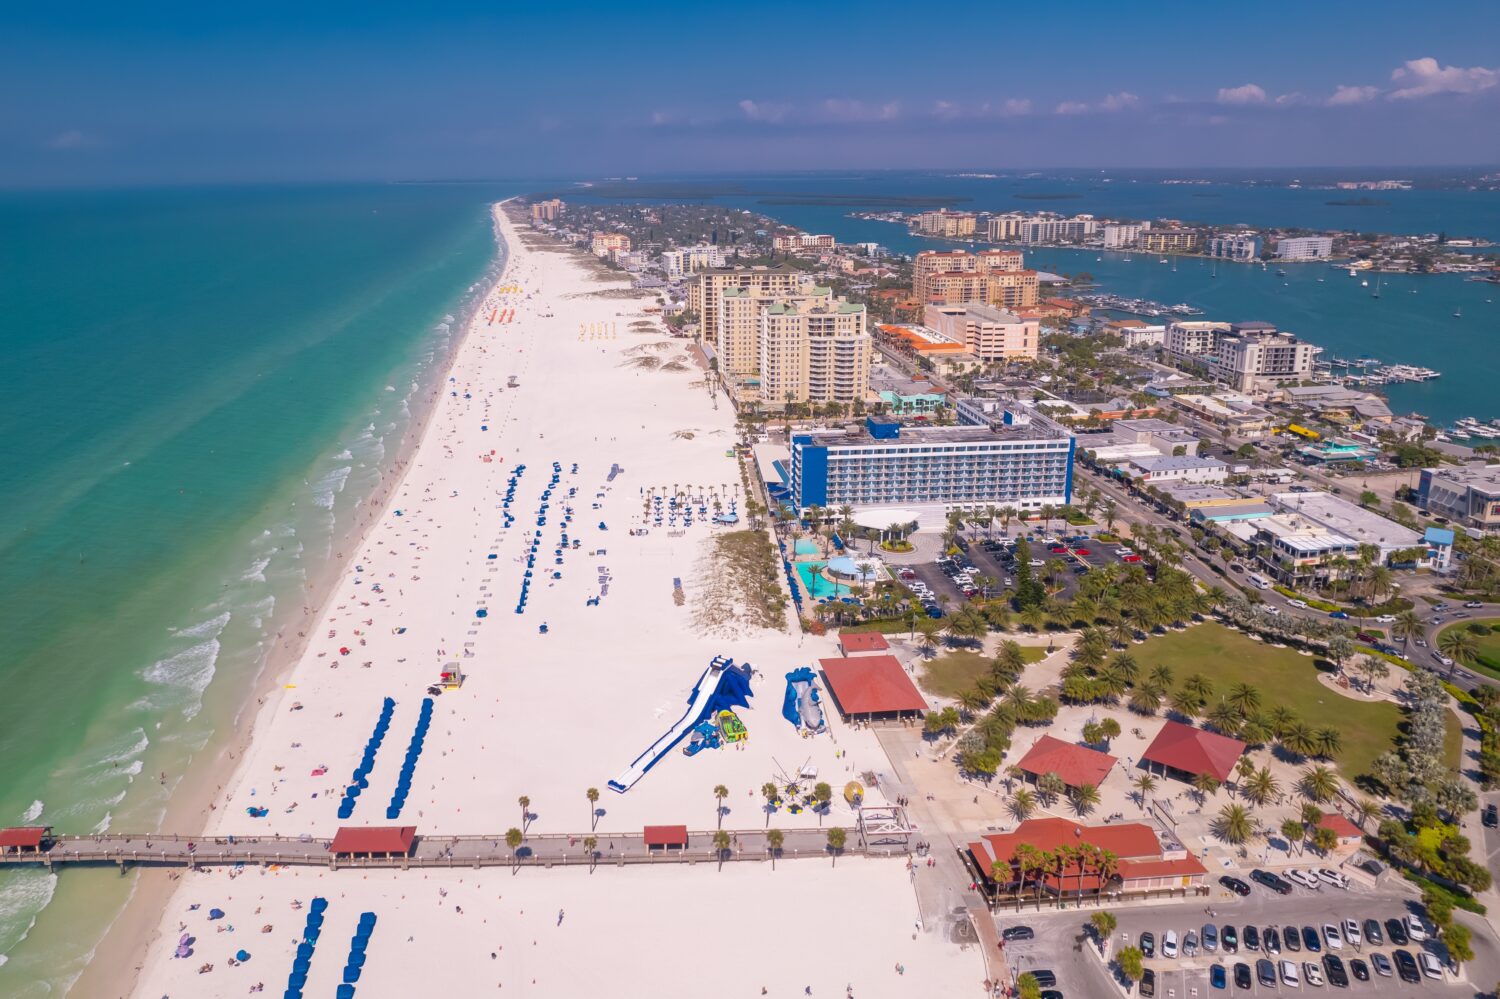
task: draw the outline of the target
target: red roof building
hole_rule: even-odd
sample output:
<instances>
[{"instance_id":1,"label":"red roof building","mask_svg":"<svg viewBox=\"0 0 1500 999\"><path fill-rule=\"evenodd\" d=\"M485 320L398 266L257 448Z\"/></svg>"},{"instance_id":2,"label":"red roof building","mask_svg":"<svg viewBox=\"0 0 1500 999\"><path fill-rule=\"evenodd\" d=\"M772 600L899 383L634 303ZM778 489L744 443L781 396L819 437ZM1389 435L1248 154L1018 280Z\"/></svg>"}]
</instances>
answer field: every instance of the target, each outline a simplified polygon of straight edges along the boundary
<instances>
[{"instance_id":1,"label":"red roof building","mask_svg":"<svg viewBox=\"0 0 1500 999\"><path fill-rule=\"evenodd\" d=\"M1042 735L1016 765L1034 779L1049 773L1056 773L1070 789L1088 784L1097 788L1114 767L1117 759L1109 754L1060 740L1049 735Z\"/></svg>"},{"instance_id":2,"label":"red roof building","mask_svg":"<svg viewBox=\"0 0 1500 999\"><path fill-rule=\"evenodd\" d=\"M645 845L650 849L686 848L688 841L688 831L686 825L654 825L644 827L643 837Z\"/></svg>"},{"instance_id":3,"label":"red roof building","mask_svg":"<svg viewBox=\"0 0 1500 999\"><path fill-rule=\"evenodd\" d=\"M1341 843L1358 842L1362 840L1364 835L1362 830L1350 820L1338 812L1324 812L1318 822L1318 828L1327 828L1333 830Z\"/></svg>"},{"instance_id":4,"label":"red roof building","mask_svg":"<svg viewBox=\"0 0 1500 999\"><path fill-rule=\"evenodd\" d=\"M887 652L890 647L888 641L881 632L846 633L841 631L839 638L841 652L846 658L852 654L862 653Z\"/></svg>"},{"instance_id":5,"label":"red roof building","mask_svg":"<svg viewBox=\"0 0 1500 999\"><path fill-rule=\"evenodd\" d=\"M1201 862L1176 843L1164 847L1150 827L1139 822L1084 826L1067 819L1050 817L1024 820L1012 833L988 835L968 844L965 859L992 904L1001 896L1037 891L1037 887L1052 895L1183 890L1202 884L1208 872ZM1059 866L1054 859L1038 871L1020 869L1016 854L1025 845L1041 854L1056 857L1064 847L1087 855L1089 846L1113 857L1113 873L1101 871L1097 862L1068 858ZM996 878L993 874L995 862L1011 865L1011 876Z\"/></svg>"},{"instance_id":6,"label":"red roof building","mask_svg":"<svg viewBox=\"0 0 1500 999\"><path fill-rule=\"evenodd\" d=\"M922 714L928 709L928 704L896 658L889 655L872 655L855 658L820 659L820 665L828 688L844 717L879 718L897 718Z\"/></svg>"},{"instance_id":7,"label":"red roof building","mask_svg":"<svg viewBox=\"0 0 1500 999\"><path fill-rule=\"evenodd\" d=\"M329 851L337 856L375 855L404 856L410 853L415 839L416 827L366 827L362 828L340 827L329 846Z\"/></svg>"},{"instance_id":8,"label":"red roof building","mask_svg":"<svg viewBox=\"0 0 1500 999\"><path fill-rule=\"evenodd\" d=\"M0 852L35 852L41 849L45 840L50 836L51 827L16 827L0 829Z\"/></svg>"},{"instance_id":9,"label":"red roof building","mask_svg":"<svg viewBox=\"0 0 1500 999\"><path fill-rule=\"evenodd\" d=\"M1221 782L1228 779L1247 745L1242 741L1174 721L1167 721L1142 756L1142 762L1156 765L1169 775L1189 782L1200 774L1208 773Z\"/></svg>"}]
</instances>

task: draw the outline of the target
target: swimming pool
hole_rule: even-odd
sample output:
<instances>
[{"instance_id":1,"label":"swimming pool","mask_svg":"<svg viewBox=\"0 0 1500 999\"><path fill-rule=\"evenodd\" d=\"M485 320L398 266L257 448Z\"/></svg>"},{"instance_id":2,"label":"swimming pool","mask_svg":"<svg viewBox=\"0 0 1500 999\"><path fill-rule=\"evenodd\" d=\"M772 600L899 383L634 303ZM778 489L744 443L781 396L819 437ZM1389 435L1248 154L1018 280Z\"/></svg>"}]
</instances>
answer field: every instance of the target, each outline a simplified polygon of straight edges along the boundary
<instances>
[{"instance_id":1,"label":"swimming pool","mask_svg":"<svg viewBox=\"0 0 1500 999\"><path fill-rule=\"evenodd\" d=\"M792 564L802 584L804 592L814 600L837 595L848 596L851 592L848 586L833 584L820 575L827 562L800 562Z\"/></svg>"},{"instance_id":2,"label":"swimming pool","mask_svg":"<svg viewBox=\"0 0 1500 999\"><path fill-rule=\"evenodd\" d=\"M815 541L807 539L799 539L794 542L794 555L799 556L817 555L821 552L819 546Z\"/></svg>"}]
</instances>

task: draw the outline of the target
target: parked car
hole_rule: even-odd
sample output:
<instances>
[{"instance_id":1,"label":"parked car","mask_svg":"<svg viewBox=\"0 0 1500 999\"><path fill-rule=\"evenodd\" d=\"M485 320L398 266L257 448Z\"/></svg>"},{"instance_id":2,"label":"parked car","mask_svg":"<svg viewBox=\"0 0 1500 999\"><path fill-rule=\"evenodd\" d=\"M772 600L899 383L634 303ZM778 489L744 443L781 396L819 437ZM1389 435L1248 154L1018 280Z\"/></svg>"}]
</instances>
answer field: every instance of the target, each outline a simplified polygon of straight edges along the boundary
<instances>
[{"instance_id":1,"label":"parked car","mask_svg":"<svg viewBox=\"0 0 1500 999\"><path fill-rule=\"evenodd\" d=\"M1275 987L1277 979L1275 966L1274 962L1268 959L1261 959L1256 962L1256 973L1259 984L1269 987Z\"/></svg>"},{"instance_id":2,"label":"parked car","mask_svg":"<svg viewBox=\"0 0 1500 999\"><path fill-rule=\"evenodd\" d=\"M1017 941L1030 940L1034 939L1035 935L1034 931L1030 926L1021 925L1008 927L1001 934L1002 939L1008 942Z\"/></svg>"},{"instance_id":3,"label":"parked car","mask_svg":"<svg viewBox=\"0 0 1500 999\"><path fill-rule=\"evenodd\" d=\"M1211 923L1206 923L1202 928L1201 935L1202 947L1205 953L1212 953L1218 950L1218 931L1216 926Z\"/></svg>"},{"instance_id":4,"label":"parked car","mask_svg":"<svg viewBox=\"0 0 1500 999\"><path fill-rule=\"evenodd\" d=\"M1500 825L1500 811L1495 803L1490 803L1483 808L1482 817L1482 822L1485 827L1494 828Z\"/></svg>"},{"instance_id":5,"label":"parked car","mask_svg":"<svg viewBox=\"0 0 1500 999\"><path fill-rule=\"evenodd\" d=\"M1442 965L1431 953L1424 950L1417 955L1422 974L1428 978L1441 980L1444 976Z\"/></svg>"},{"instance_id":6,"label":"parked car","mask_svg":"<svg viewBox=\"0 0 1500 999\"><path fill-rule=\"evenodd\" d=\"M1273 873L1259 869L1253 869L1250 874L1252 880L1282 895L1289 894L1292 890L1292 885L1284 879Z\"/></svg>"},{"instance_id":7,"label":"parked car","mask_svg":"<svg viewBox=\"0 0 1500 999\"><path fill-rule=\"evenodd\" d=\"M1224 966L1220 964L1215 964L1210 967L1209 982L1211 987L1215 989L1222 990L1227 989L1227 974Z\"/></svg>"},{"instance_id":8,"label":"parked car","mask_svg":"<svg viewBox=\"0 0 1500 999\"><path fill-rule=\"evenodd\" d=\"M1420 981L1421 977L1416 961L1408 950L1398 949L1393 954L1398 975L1404 981L1410 983L1416 983Z\"/></svg>"},{"instance_id":9,"label":"parked car","mask_svg":"<svg viewBox=\"0 0 1500 999\"><path fill-rule=\"evenodd\" d=\"M1234 964L1233 975L1236 988L1242 990L1247 990L1251 988L1253 984L1251 970L1249 964L1242 962Z\"/></svg>"},{"instance_id":10,"label":"parked car","mask_svg":"<svg viewBox=\"0 0 1500 999\"><path fill-rule=\"evenodd\" d=\"M1184 936L1182 946L1182 953L1184 957L1193 957L1197 955L1199 947L1199 940L1197 932L1193 930L1188 930Z\"/></svg>"},{"instance_id":11,"label":"parked car","mask_svg":"<svg viewBox=\"0 0 1500 999\"><path fill-rule=\"evenodd\" d=\"M1320 882L1316 876L1300 869L1293 868L1286 871L1286 877L1297 884L1305 888L1316 890L1320 888Z\"/></svg>"},{"instance_id":12,"label":"parked car","mask_svg":"<svg viewBox=\"0 0 1500 999\"><path fill-rule=\"evenodd\" d=\"M1324 981L1322 970L1318 964L1307 960L1302 966L1303 976L1309 986L1320 987L1324 986Z\"/></svg>"},{"instance_id":13,"label":"parked car","mask_svg":"<svg viewBox=\"0 0 1500 999\"><path fill-rule=\"evenodd\" d=\"M1167 930L1163 937L1161 950L1164 958L1173 959L1177 957L1179 952L1178 937L1175 930Z\"/></svg>"},{"instance_id":14,"label":"parked car","mask_svg":"<svg viewBox=\"0 0 1500 999\"><path fill-rule=\"evenodd\" d=\"M1393 974L1393 968L1390 959L1380 952L1373 952L1370 956L1370 961L1376 973L1383 977L1391 977Z\"/></svg>"},{"instance_id":15,"label":"parked car","mask_svg":"<svg viewBox=\"0 0 1500 999\"><path fill-rule=\"evenodd\" d=\"M1363 936L1366 943L1373 947L1382 945L1384 941L1381 926L1378 920L1372 918L1364 920L1363 927Z\"/></svg>"},{"instance_id":16,"label":"parked car","mask_svg":"<svg viewBox=\"0 0 1500 999\"><path fill-rule=\"evenodd\" d=\"M1326 868L1322 868L1317 871L1318 876L1323 882L1337 887L1343 889L1347 889L1349 885L1347 877L1338 871Z\"/></svg>"},{"instance_id":17,"label":"parked car","mask_svg":"<svg viewBox=\"0 0 1500 999\"><path fill-rule=\"evenodd\" d=\"M1362 942L1362 936L1360 927L1357 921L1351 918L1346 918L1343 922L1341 928L1341 932L1346 942L1357 948L1361 946Z\"/></svg>"},{"instance_id":18,"label":"parked car","mask_svg":"<svg viewBox=\"0 0 1500 999\"><path fill-rule=\"evenodd\" d=\"M1242 944L1246 951L1255 952L1260 951L1260 934L1258 929L1252 925L1247 925L1244 929L1243 933Z\"/></svg>"},{"instance_id":19,"label":"parked car","mask_svg":"<svg viewBox=\"0 0 1500 999\"><path fill-rule=\"evenodd\" d=\"M1139 995L1145 999L1152 999L1155 995L1155 973L1151 968L1146 968L1143 972L1138 991Z\"/></svg>"},{"instance_id":20,"label":"parked car","mask_svg":"<svg viewBox=\"0 0 1500 999\"><path fill-rule=\"evenodd\" d=\"M1122 562L1129 563L1138 563L1142 561L1141 556L1134 554L1122 556Z\"/></svg>"},{"instance_id":21,"label":"parked car","mask_svg":"<svg viewBox=\"0 0 1500 999\"><path fill-rule=\"evenodd\" d=\"M1300 988L1300 978L1297 965L1295 962L1288 960L1282 960L1279 966L1281 980L1283 984L1293 988Z\"/></svg>"},{"instance_id":22,"label":"parked car","mask_svg":"<svg viewBox=\"0 0 1500 999\"><path fill-rule=\"evenodd\" d=\"M1220 884L1237 895L1242 896L1248 896L1251 890L1248 884L1237 878L1230 876L1222 876L1219 880Z\"/></svg>"},{"instance_id":23,"label":"parked car","mask_svg":"<svg viewBox=\"0 0 1500 999\"><path fill-rule=\"evenodd\" d=\"M1238 934L1234 926L1225 924L1220 931L1220 939L1223 952L1227 954L1233 954L1238 953L1239 945Z\"/></svg>"},{"instance_id":24,"label":"parked car","mask_svg":"<svg viewBox=\"0 0 1500 999\"><path fill-rule=\"evenodd\" d=\"M1395 918L1386 919L1385 926L1388 937L1392 945L1400 947L1409 944L1410 940L1402 920Z\"/></svg>"},{"instance_id":25,"label":"parked car","mask_svg":"<svg viewBox=\"0 0 1500 999\"><path fill-rule=\"evenodd\" d=\"M1293 925L1288 925L1284 927L1282 935L1283 943L1287 951L1292 952L1297 952L1301 950L1300 933L1299 928Z\"/></svg>"},{"instance_id":26,"label":"parked car","mask_svg":"<svg viewBox=\"0 0 1500 999\"><path fill-rule=\"evenodd\" d=\"M1408 914L1405 918L1405 929L1408 936L1411 940L1420 943L1426 941L1428 937L1426 927L1421 918L1413 914Z\"/></svg>"},{"instance_id":27,"label":"parked car","mask_svg":"<svg viewBox=\"0 0 1500 999\"><path fill-rule=\"evenodd\" d=\"M1280 934L1274 926L1266 926L1262 934L1262 940L1265 953L1272 955L1277 955L1281 952Z\"/></svg>"},{"instance_id":28,"label":"parked car","mask_svg":"<svg viewBox=\"0 0 1500 999\"><path fill-rule=\"evenodd\" d=\"M1349 962L1349 973L1355 980L1363 982L1372 980L1368 965L1362 960L1358 958L1351 958Z\"/></svg>"},{"instance_id":29,"label":"parked car","mask_svg":"<svg viewBox=\"0 0 1500 999\"><path fill-rule=\"evenodd\" d=\"M1322 950L1322 943L1317 931L1314 927L1309 926L1301 927L1302 944L1307 951L1314 953L1320 953Z\"/></svg>"},{"instance_id":30,"label":"parked car","mask_svg":"<svg viewBox=\"0 0 1500 999\"><path fill-rule=\"evenodd\" d=\"M1031 972L1036 979L1039 985L1045 988L1050 988L1055 986L1057 982L1057 978L1055 973L1049 969L1040 969Z\"/></svg>"},{"instance_id":31,"label":"parked car","mask_svg":"<svg viewBox=\"0 0 1500 999\"><path fill-rule=\"evenodd\" d=\"M1341 959L1335 955L1329 954L1323 958L1323 968L1329 984L1338 988L1348 988L1349 979Z\"/></svg>"},{"instance_id":32,"label":"parked car","mask_svg":"<svg viewBox=\"0 0 1500 999\"><path fill-rule=\"evenodd\" d=\"M1342 935L1338 926L1332 923L1326 923L1322 925L1322 935L1329 950L1341 950L1343 947L1343 942Z\"/></svg>"},{"instance_id":33,"label":"parked car","mask_svg":"<svg viewBox=\"0 0 1500 999\"><path fill-rule=\"evenodd\" d=\"M1154 957L1155 951L1155 938L1152 932L1148 931L1141 934L1138 943L1139 947L1144 957L1149 959Z\"/></svg>"}]
</instances>

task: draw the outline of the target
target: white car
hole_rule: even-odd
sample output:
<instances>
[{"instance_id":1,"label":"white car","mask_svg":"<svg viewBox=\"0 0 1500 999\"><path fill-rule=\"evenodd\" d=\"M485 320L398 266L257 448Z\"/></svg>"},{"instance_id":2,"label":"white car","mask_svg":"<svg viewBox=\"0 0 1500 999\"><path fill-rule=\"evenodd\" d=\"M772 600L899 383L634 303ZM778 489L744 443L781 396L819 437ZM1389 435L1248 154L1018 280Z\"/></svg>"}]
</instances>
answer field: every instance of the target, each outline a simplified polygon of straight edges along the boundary
<instances>
[{"instance_id":1,"label":"white car","mask_svg":"<svg viewBox=\"0 0 1500 999\"><path fill-rule=\"evenodd\" d=\"M1387 614L1378 616L1373 620L1383 624L1393 624L1396 620L1396 616Z\"/></svg>"},{"instance_id":2,"label":"white car","mask_svg":"<svg viewBox=\"0 0 1500 999\"><path fill-rule=\"evenodd\" d=\"M1290 599L1287 601L1289 606L1299 609L1307 609L1308 605L1307 602L1300 599Z\"/></svg>"},{"instance_id":3,"label":"white car","mask_svg":"<svg viewBox=\"0 0 1500 999\"><path fill-rule=\"evenodd\" d=\"M1031 567L1041 567L1045 565L1045 560L1039 559L1032 559L1028 562Z\"/></svg>"},{"instance_id":4,"label":"white car","mask_svg":"<svg viewBox=\"0 0 1500 999\"><path fill-rule=\"evenodd\" d=\"M1412 914L1408 914L1405 918L1405 923L1408 935L1413 941L1420 942L1425 942L1428 938L1428 934L1425 926L1420 918Z\"/></svg>"},{"instance_id":5,"label":"white car","mask_svg":"<svg viewBox=\"0 0 1500 999\"><path fill-rule=\"evenodd\" d=\"M1440 979L1444 978L1442 966L1433 955L1424 950L1419 952L1418 960L1421 971L1427 978Z\"/></svg>"},{"instance_id":6,"label":"white car","mask_svg":"<svg viewBox=\"0 0 1500 999\"><path fill-rule=\"evenodd\" d=\"M1305 979L1310 986L1321 987L1324 985L1324 981L1321 969L1318 964L1309 961L1303 963L1303 971Z\"/></svg>"},{"instance_id":7,"label":"white car","mask_svg":"<svg viewBox=\"0 0 1500 999\"><path fill-rule=\"evenodd\" d=\"M1348 941L1351 945L1357 948L1361 946L1363 941L1361 929L1357 921L1351 918L1347 918L1343 921L1342 928L1342 932L1344 939Z\"/></svg>"},{"instance_id":8,"label":"white car","mask_svg":"<svg viewBox=\"0 0 1500 999\"><path fill-rule=\"evenodd\" d=\"M1320 888L1320 882L1316 877L1300 869L1293 868L1285 872L1285 876L1290 880L1306 888L1316 890Z\"/></svg>"},{"instance_id":9,"label":"white car","mask_svg":"<svg viewBox=\"0 0 1500 999\"><path fill-rule=\"evenodd\" d=\"M1279 969L1282 983L1291 988L1300 988L1300 979L1297 964L1289 960L1284 960L1280 962Z\"/></svg>"},{"instance_id":10,"label":"white car","mask_svg":"<svg viewBox=\"0 0 1500 999\"><path fill-rule=\"evenodd\" d=\"M1161 952L1163 957L1169 959L1176 958L1178 953L1178 938L1175 930L1167 930L1162 939Z\"/></svg>"},{"instance_id":11,"label":"white car","mask_svg":"<svg viewBox=\"0 0 1500 999\"><path fill-rule=\"evenodd\" d=\"M1451 666L1455 663L1452 659L1440 653L1434 652L1433 657L1436 661L1445 666Z\"/></svg>"},{"instance_id":12,"label":"white car","mask_svg":"<svg viewBox=\"0 0 1500 999\"><path fill-rule=\"evenodd\" d=\"M1343 940L1338 926L1331 923L1322 925L1322 932L1327 946L1330 951L1343 950Z\"/></svg>"},{"instance_id":13,"label":"white car","mask_svg":"<svg viewBox=\"0 0 1500 999\"><path fill-rule=\"evenodd\" d=\"M1317 875L1322 881L1326 883L1342 889L1347 889L1349 885L1348 878L1339 872L1331 869L1324 868L1317 871ZM1352 924L1352 921L1346 921L1346 925Z\"/></svg>"}]
</instances>

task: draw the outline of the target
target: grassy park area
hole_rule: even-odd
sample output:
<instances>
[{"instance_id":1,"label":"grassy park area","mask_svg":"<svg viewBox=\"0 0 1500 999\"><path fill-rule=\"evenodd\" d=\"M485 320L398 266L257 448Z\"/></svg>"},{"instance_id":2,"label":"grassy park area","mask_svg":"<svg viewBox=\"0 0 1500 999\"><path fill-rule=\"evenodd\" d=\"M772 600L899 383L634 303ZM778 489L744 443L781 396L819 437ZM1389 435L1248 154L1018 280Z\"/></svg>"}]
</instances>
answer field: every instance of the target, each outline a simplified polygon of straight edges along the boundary
<instances>
[{"instance_id":1,"label":"grassy park area","mask_svg":"<svg viewBox=\"0 0 1500 999\"><path fill-rule=\"evenodd\" d=\"M978 678L989 673L992 658L969 650L956 650L937 657L925 665L919 682L924 691L946 697L958 697L962 692L973 688ZM1024 660L1028 665L1039 661L1046 656L1046 648L1042 646L1026 646L1021 646Z\"/></svg>"},{"instance_id":2,"label":"grassy park area","mask_svg":"<svg viewBox=\"0 0 1500 999\"><path fill-rule=\"evenodd\" d=\"M1284 704L1309 724L1337 726L1344 742L1335 759L1347 780L1369 772L1373 759L1394 746L1403 714L1398 705L1387 701L1369 702L1337 693L1318 683L1316 660L1288 648L1275 648L1213 622L1153 638L1130 651L1145 671L1164 664L1172 670L1178 683L1195 672L1208 678L1220 696L1236 683L1249 683L1260 690L1267 703ZM1457 731L1457 720L1450 717L1450 739Z\"/></svg>"},{"instance_id":3,"label":"grassy park area","mask_svg":"<svg viewBox=\"0 0 1500 999\"><path fill-rule=\"evenodd\" d=\"M1439 633L1437 647L1441 648L1442 636L1451 631L1469 631L1475 646L1475 662L1465 664L1470 668L1493 677L1500 677L1500 629L1500 618L1487 618L1473 621L1460 621L1443 628ZM1492 630L1482 634L1470 626L1478 624Z\"/></svg>"}]
</instances>

